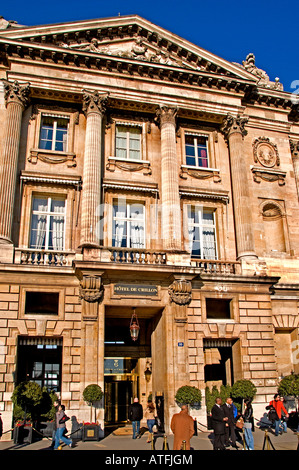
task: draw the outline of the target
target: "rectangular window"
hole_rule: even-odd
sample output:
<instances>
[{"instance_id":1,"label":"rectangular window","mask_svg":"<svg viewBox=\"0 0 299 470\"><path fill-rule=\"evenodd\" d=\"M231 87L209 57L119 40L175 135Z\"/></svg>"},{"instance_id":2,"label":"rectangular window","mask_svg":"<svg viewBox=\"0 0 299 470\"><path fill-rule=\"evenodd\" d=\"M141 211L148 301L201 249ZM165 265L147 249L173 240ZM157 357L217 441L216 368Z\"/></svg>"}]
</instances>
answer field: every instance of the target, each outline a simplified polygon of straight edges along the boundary
<instances>
[{"instance_id":1,"label":"rectangular window","mask_svg":"<svg viewBox=\"0 0 299 470\"><path fill-rule=\"evenodd\" d=\"M136 202L137 203L129 203L125 200L120 199L114 202L113 207L113 218L112 241L114 247L136 248L137 249L145 247L145 208L144 204Z\"/></svg>"},{"instance_id":2,"label":"rectangular window","mask_svg":"<svg viewBox=\"0 0 299 470\"><path fill-rule=\"evenodd\" d=\"M206 311L207 319L227 320L231 319L231 299L224 299L206 298Z\"/></svg>"},{"instance_id":3,"label":"rectangular window","mask_svg":"<svg viewBox=\"0 0 299 470\"><path fill-rule=\"evenodd\" d=\"M64 117L56 117L44 115L42 118L41 124L40 137L39 148L45 150L59 151L66 152L67 150L67 140L68 126L69 120Z\"/></svg>"},{"instance_id":4,"label":"rectangular window","mask_svg":"<svg viewBox=\"0 0 299 470\"><path fill-rule=\"evenodd\" d=\"M47 250L64 251L65 226L65 209L66 203L65 199L54 198L50 197L34 197L33 199L31 221L30 248L41 250Z\"/></svg>"},{"instance_id":5,"label":"rectangular window","mask_svg":"<svg viewBox=\"0 0 299 470\"><path fill-rule=\"evenodd\" d=\"M200 135L192 135L188 133L185 133L185 141L186 163L187 165L204 168L209 168L208 153L208 136Z\"/></svg>"},{"instance_id":6,"label":"rectangular window","mask_svg":"<svg viewBox=\"0 0 299 470\"><path fill-rule=\"evenodd\" d=\"M55 292L41 292L33 291L35 292L27 291L26 293L25 310L25 314L31 314L54 315L58 315L59 311L59 293Z\"/></svg>"},{"instance_id":7,"label":"rectangular window","mask_svg":"<svg viewBox=\"0 0 299 470\"><path fill-rule=\"evenodd\" d=\"M189 245L192 258L213 260L217 259L216 231L215 214L213 210L205 209L200 206L196 206L188 205L188 223Z\"/></svg>"},{"instance_id":8,"label":"rectangular window","mask_svg":"<svg viewBox=\"0 0 299 470\"><path fill-rule=\"evenodd\" d=\"M116 152L115 157L119 158L131 160L141 160L141 128L137 127L133 127L122 125L116 125Z\"/></svg>"}]
</instances>

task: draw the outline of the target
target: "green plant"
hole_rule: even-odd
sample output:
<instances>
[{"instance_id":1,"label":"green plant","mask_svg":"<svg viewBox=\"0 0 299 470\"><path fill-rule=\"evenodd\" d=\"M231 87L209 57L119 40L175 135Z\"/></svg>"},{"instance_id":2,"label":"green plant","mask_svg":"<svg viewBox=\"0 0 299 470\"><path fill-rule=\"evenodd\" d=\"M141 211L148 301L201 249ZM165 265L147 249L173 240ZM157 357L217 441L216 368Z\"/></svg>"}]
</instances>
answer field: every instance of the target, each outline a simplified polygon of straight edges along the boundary
<instances>
[{"instance_id":1,"label":"green plant","mask_svg":"<svg viewBox=\"0 0 299 470\"><path fill-rule=\"evenodd\" d=\"M100 386L96 384L90 384L84 389L83 393L83 397L84 401L86 401L91 408L90 419L91 422L92 420L92 408L95 402L99 401L101 400L103 396L103 392Z\"/></svg>"},{"instance_id":2,"label":"green plant","mask_svg":"<svg viewBox=\"0 0 299 470\"><path fill-rule=\"evenodd\" d=\"M231 397L235 400L240 402L241 401L245 399L249 399L253 400L256 394L257 390L254 384L249 380L245 379L241 379L241 380L236 381L233 385L231 389Z\"/></svg>"},{"instance_id":3,"label":"green plant","mask_svg":"<svg viewBox=\"0 0 299 470\"><path fill-rule=\"evenodd\" d=\"M201 392L198 388L191 386L185 385L187 386L183 386L177 390L175 397L176 402L179 404L183 404L198 405L201 401L202 397Z\"/></svg>"},{"instance_id":4,"label":"green plant","mask_svg":"<svg viewBox=\"0 0 299 470\"><path fill-rule=\"evenodd\" d=\"M33 382L21 382L14 390L11 398L14 405L14 419L31 419L32 421L36 421L40 419L43 414L47 414L51 409L52 405L52 401L50 396L46 389L40 387L37 383Z\"/></svg>"},{"instance_id":5,"label":"green plant","mask_svg":"<svg viewBox=\"0 0 299 470\"><path fill-rule=\"evenodd\" d=\"M283 396L292 396L296 398L299 402L299 374L291 374L287 376L286 376L280 381L278 389L278 393Z\"/></svg>"}]
</instances>

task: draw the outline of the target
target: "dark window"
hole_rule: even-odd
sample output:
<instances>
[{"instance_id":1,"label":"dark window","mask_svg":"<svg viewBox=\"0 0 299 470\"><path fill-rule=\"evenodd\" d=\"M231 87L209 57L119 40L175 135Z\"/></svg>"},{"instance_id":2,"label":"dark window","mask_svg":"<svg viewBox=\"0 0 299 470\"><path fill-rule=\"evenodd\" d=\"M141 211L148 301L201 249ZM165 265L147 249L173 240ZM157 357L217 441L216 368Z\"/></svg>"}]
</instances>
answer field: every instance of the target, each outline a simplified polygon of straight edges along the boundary
<instances>
[{"instance_id":1,"label":"dark window","mask_svg":"<svg viewBox=\"0 0 299 470\"><path fill-rule=\"evenodd\" d=\"M32 292L28 291L26 293L25 310L25 314L35 314L54 315L58 315L59 309L59 293L45 292Z\"/></svg>"},{"instance_id":2,"label":"dark window","mask_svg":"<svg viewBox=\"0 0 299 470\"><path fill-rule=\"evenodd\" d=\"M231 317L231 299L222 299L206 298L206 309L207 319L230 319Z\"/></svg>"}]
</instances>

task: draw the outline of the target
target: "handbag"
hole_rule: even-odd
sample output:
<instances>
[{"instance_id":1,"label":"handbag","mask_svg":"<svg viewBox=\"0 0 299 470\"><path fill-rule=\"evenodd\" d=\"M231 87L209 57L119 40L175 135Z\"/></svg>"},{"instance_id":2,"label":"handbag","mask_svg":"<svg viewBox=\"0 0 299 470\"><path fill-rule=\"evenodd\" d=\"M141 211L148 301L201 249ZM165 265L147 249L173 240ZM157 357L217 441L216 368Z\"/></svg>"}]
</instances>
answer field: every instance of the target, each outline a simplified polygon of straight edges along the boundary
<instances>
[{"instance_id":1,"label":"handbag","mask_svg":"<svg viewBox=\"0 0 299 470\"><path fill-rule=\"evenodd\" d=\"M244 425L244 421L242 417L240 417L236 422L236 424L235 424L238 429L243 429Z\"/></svg>"},{"instance_id":2,"label":"handbag","mask_svg":"<svg viewBox=\"0 0 299 470\"><path fill-rule=\"evenodd\" d=\"M59 420L59 424L63 424L70 419L67 415L65 415Z\"/></svg>"}]
</instances>

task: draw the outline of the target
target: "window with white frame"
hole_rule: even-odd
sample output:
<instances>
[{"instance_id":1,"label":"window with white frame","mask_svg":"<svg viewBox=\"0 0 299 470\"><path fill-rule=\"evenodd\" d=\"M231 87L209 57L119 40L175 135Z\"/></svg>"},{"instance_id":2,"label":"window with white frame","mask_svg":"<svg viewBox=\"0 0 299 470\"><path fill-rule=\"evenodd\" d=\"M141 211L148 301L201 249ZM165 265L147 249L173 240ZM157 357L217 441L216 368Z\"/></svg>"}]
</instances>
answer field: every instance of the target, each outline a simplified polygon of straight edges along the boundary
<instances>
[{"instance_id":1,"label":"window with white frame","mask_svg":"<svg viewBox=\"0 0 299 470\"><path fill-rule=\"evenodd\" d=\"M216 225L215 220L215 211L198 206L188 205L188 223L189 245L192 258L205 259L213 260L217 259Z\"/></svg>"},{"instance_id":2,"label":"window with white frame","mask_svg":"<svg viewBox=\"0 0 299 470\"><path fill-rule=\"evenodd\" d=\"M34 197L32 204L31 226L30 235L30 248L38 250L53 250L60 251L64 250L65 242L65 228L66 206L66 201L64 198L44 197Z\"/></svg>"},{"instance_id":3,"label":"window with white frame","mask_svg":"<svg viewBox=\"0 0 299 470\"><path fill-rule=\"evenodd\" d=\"M39 144L39 148L45 150L58 151L67 152L67 138L68 134L69 120L67 117L44 114L41 119L40 139Z\"/></svg>"},{"instance_id":4,"label":"window with white frame","mask_svg":"<svg viewBox=\"0 0 299 470\"><path fill-rule=\"evenodd\" d=\"M119 199L113 201L113 217L112 240L112 246L117 247L135 248L137 249L145 247L145 208L144 204L137 202L129 202L123 199Z\"/></svg>"},{"instance_id":5,"label":"window with white frame","mask_svg":"<svg viewBox=\"0 0 299 470\"><path fill-rule=\"evenodd\" d=\"M185 131L185 146L186 164L192 166L203 168L209 168L208 142L208 136L199 134L192 134Z\"/></svg>"},{"instance_id":6,"label":"window with white frame","mask_svg":"<svg viewBox=\"0 0 299 470\"><path fill-rule=\"evenodd\" d=\"M115 156L118 158L130 160L142 160L141 144L142 128L138 126L132 126L116 124L115 147Z\"/></svg>"}]
</instances>

